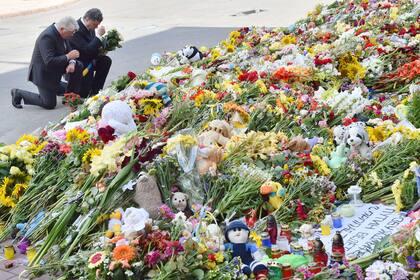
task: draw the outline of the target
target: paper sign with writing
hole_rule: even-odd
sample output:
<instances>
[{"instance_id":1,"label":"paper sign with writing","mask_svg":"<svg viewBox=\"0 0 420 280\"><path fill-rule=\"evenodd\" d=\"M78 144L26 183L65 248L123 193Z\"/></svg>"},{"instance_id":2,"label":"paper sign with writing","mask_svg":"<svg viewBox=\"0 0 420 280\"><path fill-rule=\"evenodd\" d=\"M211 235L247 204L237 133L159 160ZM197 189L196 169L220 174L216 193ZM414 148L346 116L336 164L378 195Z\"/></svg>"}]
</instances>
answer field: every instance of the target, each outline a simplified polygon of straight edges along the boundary
<instances>
[{"instance_id":1,"label":"paper sign with writing","mask_svg":"<svg viewBox=\"0 0 420 280\"><path fill-rule=\"evenodd\" d=\"M404 224L408 223L410 219L405 217L403 213L396 213L393 206L389 206L378 204L364 204L365 205L356 208L356 212L354 216L349 218L343 218L343 226L339 230L343 238L347 257L351 255L358 257L368 256L372 253L376 243L380 241L386 236L395 233ZM329 236L320 236L325 246L327 253L331 253L332 239L335 233L335 229L334 228Z\"/></svg>"}]
</instances>

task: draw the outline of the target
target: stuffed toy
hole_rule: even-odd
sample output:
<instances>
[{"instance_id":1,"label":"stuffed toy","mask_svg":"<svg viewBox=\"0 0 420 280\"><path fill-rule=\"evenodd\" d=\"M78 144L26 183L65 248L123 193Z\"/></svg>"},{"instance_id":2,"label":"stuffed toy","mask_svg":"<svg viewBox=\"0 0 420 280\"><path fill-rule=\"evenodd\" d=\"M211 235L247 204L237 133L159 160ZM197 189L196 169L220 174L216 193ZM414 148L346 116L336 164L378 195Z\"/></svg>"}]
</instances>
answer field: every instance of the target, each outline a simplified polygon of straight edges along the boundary
<instances>
[{"instance_id":1,"label":"stuffed toy","mask_svg":"<svg viewBox=\"0 0 420 280\"><path fill-rule=\"evenodd\" d=\"M308 224L304 224L300 226L299 231L302 237L306 239L310 238L314 233L315 232L312 226L313 225Z\"/></svg>"},{"instance_id":2,"label":"stuffed toy","mask_svg":"<svg viewBox=\"0 0 420 280\"><path fill-rule=\"evenodd\" d=\"M111 126L114 130L114 134L118 137L129 132L136 130L136 125L133 119L132 115L132 111L130 107L126 102L120 100L116 100L108 103L103 107L101 116L102 118L99 126L102 127Z\"/></svg>"},{"instance_id":3,"label":"stuffed toy","mask_svg":"<svg viewBox=\"0 0 420 280\"><path fill-rule=\"evenodd\" d=\"M202 221L202 225L204 233L202 237L205 242L206 245L210 250L217 251L223 243L223 233L220 228L217 224L212 224L206 225L206 223Z\"/></svg>"},{"instance_id":4,"label":"stuffed toy","mask_svg":"<svg viewBox=\"0 0 420 280\"><path fill-rule=\"evenodd\" d=\"M202 175L209 173L214 176L216 175L217 165L222 159L223 153L222 149L227 143L230 139L231 135L231 127L226 121L220 120L213 120L208 124L208 128L202 133L198 137L199 150L196 161L196 166L199 174Z\"/></svg>"},{"instance_id":5,"label":"stuffed toy","mask_svg":"<svg viewBox=\"0 0 420 280\"><path fill-rule=\"evenodd\" d=\"M167 106L171 101L171 99L169 95L168 89L166 84L159 82L153 82L146 85L145 90L149 90L151 92L155 93L155 95L162 98L162 101L165 106Z\"/></svg>"},{"instance_id":6,"label":"stuffed toy","mask_svg":"<svg viewBox=\"0 0 420 280\"><path fill-rule=\"evenodd\" d=\"M333 132L334 136L334 140L337 146L344 143L345 144L346 144L345 139L346 134L347 130L345 126L341 125L334 127Z\"/></svg>"},{"instance_id":7,"label":"stuffed toy","mask_svg":"<svg viewBox=\"0 0 420 280\"><path fill-rule=\"evenodd\" d=\"M204 146L218 145L224 147L230 139L232 135L231 134L232 129L231 127L226 121L222 120L212 120L208 125L207 129L202 133L198 136L198 139L199 145Z\"/></svg>"},{"instance_id":8,"label":"stuffed toy","mask_svg":"<svg viewBox=\"0 0 420 280\"><path fill-rule=\"evenodd\" d=\"M256 245L248 242L250 230L243 222L239 220L235 220L229 224L226 228L225 233L225 238L227 242L220 248L223 250L232 250L232 257L239 257L242 262L242 272L249 277L253 272L257 280L267 279L268 271L267 267L260 261L263 256L258 250Z\"/></svg>"},{"instance_id":9,"label":"stuffed toy","mask_svg":"<svg viewBox=\"0 0 420 280\"><path fill-rule=\"evenodd\" d=\"M368 145L369 143L369 138L368 134L365 129L365 124L361 122L356 122L349 125L346 132L345 138L347 143L350 147L350 154L352 155L359 154L362 158L367 159L371 159L372 155L371 156L371 151Z\"/></svg>"},{"instance_id":10,"label":"stuffed toy","mask_svg":"<svg viewBox=\"0 0 420 280\"><path fill-rule=\"evenodd\" d=\"M160 64L162 59L161 55L159 54L161 53L153 53L151 57L151 60L150 61L152 65L156 66Z\"/></svg>"},{"instance_id":11,"label":"stuffed toy","mask_svg":"<svg viewBox=\"0 0 420 280\"><path fill-rule=\"evenodd\" d=\"M135 192L133 200L139 205L139 208L144 208L149 214L152 219L156 219L159 214L159 207L163 204L160 192L155 178L147 173L143 173L139 178L136 185Z\"/></svg>"},{"instance_id":12,"label":"stuffed toy","mask_svg":"<svg viewBox=\"0 0 420 280\"><path fill-rule=\"evenodd\" d=\"M305 138L305 140L308 144L310 148L309 147L309 151L311 151L315 145L316 146L318 144L322 144L324 142L324 138L320 137L314 137L312 138Z\"/></svg>"},{"instance_id":13,"label":"stuffed toy","mask_svg":"<svg viewBox=\"0 0 420 280\"><path fill-rule=\"evenodd\" d=\"M171 197L171 201L172 205L177 211L182 212L187 216L185 217L189 217L193 215L193 213L190 207L189 202L189 198L187 194L180 192L174 192Z\"/></svg>"},{"instance_id":14,"label":"stuffed toy","mask_svg":"<svg viewBox=\"0 0 420 280\"><path fill-rule=\"evenodd\" d=\"M286 189L282 187L280 183L272 181L267 181L267 182L263 184L260 188L260 194L264 196L268 196L268 201L271 206L275 209L279 209L283 202L284 198L286 194Z\"/></svg>"},{"instance_id":15,"label":"stuffed toy","mask_svg":"<svg viewBox=\"0 0 420 280\"><path fill-rule=\"evenodd\" d=\"M122 209L118 209L116 210L110 214L109 219L110 217L108 224L108 229L105 234L107 236L105 237L111 238L115 235L119 235L121 233L122 219L122 213L123 215Z\"/></svg>"},{"instance_id":16,"label":"stuffed toy","mask_svg":"<svg viewBox=\"0 0 420 280\"><path fill-rule=\"evenodd\" d=\"M309 151L311 147L310 146L306 140L300 136L295 136L297 137L293 137L289 142L286 147L289 150L293 152L300 152Z\"/></svg>"},{"instance_id":17,"label":"stuffed toy","mask_svg":"<svg viewBox=\"0 0 420 280\"><path fill-rule=\"evenodd\" d=\"M332 159L325 158L324 160L330 168L335 169L339 168L344 162L346 162L349 150L346 146L345 143L342 143L336 147L335 151L332 152L330 156L331 158Z\"/></svg>"},{"instance_id":18,"label":"stuffed toy","mask_svg":"<svg viewBox=\"0 0 420 280\"><path fill-rule=\"evenodd\" d=\"M203 54L194 46L185 46L180 52L179 50L179 54L181 57L181 63L184 64L190 62L195 62L200 60L203 58Z\"/></svg>"}]
</instances>

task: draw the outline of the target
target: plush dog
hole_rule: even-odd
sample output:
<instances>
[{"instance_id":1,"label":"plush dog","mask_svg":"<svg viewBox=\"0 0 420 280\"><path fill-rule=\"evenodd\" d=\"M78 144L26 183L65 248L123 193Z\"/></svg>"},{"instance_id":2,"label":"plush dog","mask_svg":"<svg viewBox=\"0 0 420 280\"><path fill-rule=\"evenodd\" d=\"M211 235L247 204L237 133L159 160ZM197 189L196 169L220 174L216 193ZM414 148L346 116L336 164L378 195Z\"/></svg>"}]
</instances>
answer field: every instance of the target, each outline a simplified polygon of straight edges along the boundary
<instances>
[{"instance_id":1,"label":"plush dog","mask_svg":"<svg viewBox=\"0 0 420 280\"><path fill-rule=\"evenodd\" d=\"M134 201L139 205L139 208L144 208L149 214L152 219L158 218L159 212L159 207L163 204L161 194L157 185L155 178L147 173L143 173L139 178L136 185L134 197Z\"/></svg>"},{"instance_id":2,"label":"plush dog","mask_svg":"<svg viewBox=\"0 0 420 280\"><path fill-rule=\"evenodd\" d=\"M200 60L203 58L203 54L194 46L188 46L188 45L184 47L179 53L180 54L182 59L181 63L195 62Z\"/></svg>"},{"instance_id":3,"label":"plush dog","mask_svg":"<svg viewBox=\"0 0 420 280\"><path fill-rule=\"evenodd\" d=\"M369 147L369 137L367 131L366 133L365 124L361 122L357 122L349 125L346 132L345 136L346 142L350 147L350 151L351 155L358 154L363 158L367 159L371 159L372 155L371 156L371 151Z\"/></svg>"},{"instance_id":4,"label":"plush dog","mask_svg":"<svg viewBox=\"0 0 420 280\"><path fill-rule=\"evenodd\" d=\"M337 125L339 126L334 127L333 132L334 136L334 140L337 146L344 143L345 145L345 138L347 130L347 128L346 127L342 125Z\"/></svg>"},{"instance_id":5,"label":"plush dog","mask_svg":"<svg viewBox=\"0 0 420 280\"><path fill-rule=\"evenodd\" d=\"M116 100L108 103L103 107L101 115L102 118L99 125L104 127L108 125L114 129L114 133L116 136L120 136L129 132L136 130L136 125L133 119L132 115L132 111L130 107L126 102L120 100Z\"/></svg>"}]
</instances>

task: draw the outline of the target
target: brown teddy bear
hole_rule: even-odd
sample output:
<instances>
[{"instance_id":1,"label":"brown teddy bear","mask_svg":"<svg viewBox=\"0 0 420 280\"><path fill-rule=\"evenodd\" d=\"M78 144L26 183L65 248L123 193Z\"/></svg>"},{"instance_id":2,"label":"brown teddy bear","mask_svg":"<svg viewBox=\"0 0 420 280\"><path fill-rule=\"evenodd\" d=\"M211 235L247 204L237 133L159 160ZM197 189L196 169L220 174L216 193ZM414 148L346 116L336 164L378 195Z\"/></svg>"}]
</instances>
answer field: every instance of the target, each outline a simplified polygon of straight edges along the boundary
<instances>
[{"instance_id":1,"label":"brown teddy bear","mask_svg":"<svg viewBox=\"0 0 420 280\"><path fill-rule=\"evenodd\" d=\"M208 172L213 175L216 175L217 165L222 159L223 153L223 149L232 136L231 133L232 128L226 121L222 120L213 120L208 124L208 128L202 133L198 137L198 143L200 148L198 154L197 158L196 163L197 168L200 175L206 174Z\"/></svg>"}]
</instances>

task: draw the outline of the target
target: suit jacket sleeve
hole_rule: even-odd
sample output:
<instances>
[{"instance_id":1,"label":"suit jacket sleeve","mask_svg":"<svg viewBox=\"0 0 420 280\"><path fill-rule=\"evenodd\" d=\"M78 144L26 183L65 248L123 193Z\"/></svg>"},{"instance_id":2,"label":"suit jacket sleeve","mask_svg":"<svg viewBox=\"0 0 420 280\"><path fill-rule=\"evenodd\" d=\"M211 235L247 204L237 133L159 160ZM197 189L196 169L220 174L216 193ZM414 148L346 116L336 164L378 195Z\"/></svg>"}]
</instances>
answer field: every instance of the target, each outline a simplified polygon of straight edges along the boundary
<instances>
[{"instance_id":1,"label":"suit jacket sleeve","mask_svg":"<svg viewBox=\"0 0 420 280\"><path fill-rule=\"evenodd\" d=\"M51 36L46 35L42 37L41 37L39 41L39 49L43 60L47 68L65 68L68 63L68 60L66 54L57 56L56 54L56 50L55 46L56 42Z\"/></svg>"},{"instance_id":2,"label":"suit jacket sleeve","mask_svg":"<svg viewBox=\"0 0 420 280\"><path fill-rule=\"evenodd\" d=\"M81 34L78 31L70 40L71 47L77 50L84 56L91 60L95 59L98 55L99 53L99 49L102 45L102 43L100 39L96 37L88 43L83 39Z\"/></svg>"}]
</instances>

